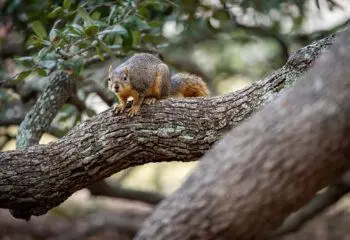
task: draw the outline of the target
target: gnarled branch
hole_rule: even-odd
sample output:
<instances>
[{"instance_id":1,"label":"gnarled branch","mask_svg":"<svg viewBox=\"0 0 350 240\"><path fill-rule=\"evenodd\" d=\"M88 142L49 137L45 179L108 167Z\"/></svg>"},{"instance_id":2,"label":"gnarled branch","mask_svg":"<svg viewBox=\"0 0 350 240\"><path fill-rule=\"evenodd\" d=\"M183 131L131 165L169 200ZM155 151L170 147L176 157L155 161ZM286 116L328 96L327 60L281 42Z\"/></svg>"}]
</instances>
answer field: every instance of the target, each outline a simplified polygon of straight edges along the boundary
<instances>
[{"instance_id":1,"label":"gnarled branch","mask_svg":"<svg viewBox=\"0 0 350 240\"><path fill-rule=\"evenodd\" d=\"M252 113L273 99L283 89L293 84L310 66L323 50L332 43L333 35L322 40L315 42L291 55L286 65L263 80L259 81L240 91L226 95L209 98L187 99L172 99L160 101L155 106L142 106L141 114L131 119L125 115L113 116L111 110L106 111L72 129L65 137L53 143L0 153L0 207L6 208L17 209L25 215L42 215L65 200L74 192L123 169L150 162L167 161L191 161L196 160L204 154L206 150L226 132L252 115Z\"/></svg>"},{"instance_id":2,"label":"gnarled branch","mask_svg":"<svg viewBox=\"0 0 350 240\"><path fill-rule=\"evenodd\" d=\"M256 114L252 118L231 131L202 158L198 168L187 180L178 191L161 203L146 222L136 238L140 240L155 239L266 239L286 216L310 200L316 192L334 181L350 167L350 83L349 79L350 49L350 28L342 36L340 42L317 61L315 66L302 80Z\"/></svg>"},{"instance_id":3,"label":"gnarled branch","mask_svg":"<svg viewBox=\"0 0 350 240\"><path fill-rule=\"evenodd\" d=\"M311 219L336 202L347 193L350 191L350 187L340 182L330 186L323 192L315 196L308 204L289 216L277 230L271 235L270 239L298 231L307 221Z\"/></svg>"},{"instance_id":4,"label":"gnarled branch","mask_svg":"<svg viewBox=\"0 0 350 240\"><path fill-rule=\"evenodd\" d=\"M66 101L71 95L74 89L74 82L66 73L62 72L55 72L50 79L48 84L41 95L36 102L36 103L32 108L26 115L19 128L19 132L17 138L17 148L19 148L33 145L38 143L43 132L48 129L52 120L56 115L60 108Z\"/></svg>"}]
</instances>

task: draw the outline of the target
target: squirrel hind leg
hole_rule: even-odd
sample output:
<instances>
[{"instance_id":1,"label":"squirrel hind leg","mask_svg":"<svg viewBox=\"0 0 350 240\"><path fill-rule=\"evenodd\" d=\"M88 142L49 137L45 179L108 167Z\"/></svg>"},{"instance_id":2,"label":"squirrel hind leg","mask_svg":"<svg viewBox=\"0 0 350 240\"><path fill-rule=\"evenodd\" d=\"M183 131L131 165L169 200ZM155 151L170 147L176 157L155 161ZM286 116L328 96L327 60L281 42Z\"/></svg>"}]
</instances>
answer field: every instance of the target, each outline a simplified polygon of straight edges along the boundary
<instances>
[{"instance_id":1,"label":"squirrel hind leg","mask_svg":"<svg viewBox=\"0 0 350 240\"><path fill-rule=\"evenodd\" d=\"M168 66L165 64L159 64L157 67L157 76L159 84L159 98L163 98L169 96L170 92L170 72Z\"/></svg>"},{"instance_id":2,"label":"squirrel hind leg","mask_svg":"<svg viewBox=\"0 0 350 240\"><path fill-rule=\"evenodd\" d=\"M145 99L144 102L145 104L150 105L156 104L154 103L156 102L157 98L153 97L149 97Z\"/></svg>"}]
</instances>

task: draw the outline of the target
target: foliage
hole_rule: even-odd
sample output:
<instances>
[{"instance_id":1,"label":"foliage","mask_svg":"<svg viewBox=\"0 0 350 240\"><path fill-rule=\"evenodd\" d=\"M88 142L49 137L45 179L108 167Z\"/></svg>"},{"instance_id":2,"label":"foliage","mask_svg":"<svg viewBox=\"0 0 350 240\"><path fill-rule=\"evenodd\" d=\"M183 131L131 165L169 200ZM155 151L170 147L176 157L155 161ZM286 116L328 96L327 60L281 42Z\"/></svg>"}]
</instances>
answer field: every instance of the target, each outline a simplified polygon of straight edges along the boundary
<instances>
[{"instance_id":1,"label":"foliage","mask_svg":"<svg viewBox=\"0 0 350 240\"><path fill-rule=\"evenodd\" d=\"M157 0L130 0L118 1L88 0L66 0L62 1L54 0L46 1L30 0L26 1L8 0L0 11L0 23L10 16L18 29L22 30L25 34L27 51L26 55L16 59L27 68L21 73L17 75L17 79L23 79L34 72L41 76L45 76L56 69L65 69L76 77L81 74L85 64L92 58L97 58L102 61L108 58L117 56L121 57L129 55L134 51L146 50L155 51L170 44L180 44L183 49L192 45L184 43L184 38L193 43L215 37L219 33L225 33L232 32L231 38L238 42L249 42L252 38L250 32L241 34L240 29L246 31L254 30L259 36L259 28L266 28L270 35L275 38L282 39L279 35L282 23L281 18L270 17L270 13L274 11L293 20L295 30L302 24L305 1L295 0L283 0L253 1L241 0L216 2L203 0L169 0L165 1ZM167 38L164 34L164 25L173 21L180 30L178 34ZM247 13L254 22L253 28L251 24L246 25L240 21ZM235 15L230 10L240 8L239 14ZM269 18L268 25L258 20Z\"/></svg>"},{"instance_id":2,"label":"foliage","mask_svg":"<svg viewBox=\"0 0 350 240\"><path fill-rule=\"evenodd\" d=\"M28 22L33 32L28 38L26 42L27 48L30 49L30 56L21 57L16 59L29 69L18 75L18 78L24 78L34 70L39 76L45 76L55 69L66 69L76 77L80 74L86 61L90 58L96 55L103 61L107 57L114 57L114 55L126 55L130 50L138 48L156 48L161 43L162 39L160 32L162 24L157 15L157 11L164 11L170 4L159 1L122 1L81 1L81 3L75 3L71 0L66 0L58 4L53 3L48 6L44 2L39 9L49 9L45 12L46 19L39 19L29 10L28 17L36 20Z\"/></svg>"}]
</instances>

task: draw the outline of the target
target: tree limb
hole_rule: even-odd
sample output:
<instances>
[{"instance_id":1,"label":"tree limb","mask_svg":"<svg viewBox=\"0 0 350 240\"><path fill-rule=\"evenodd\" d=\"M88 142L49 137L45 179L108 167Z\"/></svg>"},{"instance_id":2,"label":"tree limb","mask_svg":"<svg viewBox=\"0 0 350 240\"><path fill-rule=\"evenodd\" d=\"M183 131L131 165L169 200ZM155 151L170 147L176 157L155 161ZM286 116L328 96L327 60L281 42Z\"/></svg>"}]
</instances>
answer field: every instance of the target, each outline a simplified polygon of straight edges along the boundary
<instances>
[{"instance_id":1,"label":"tree limb","mask_svg":"<svg viewBox=\"0 0 350 240\"><path fill-rule=\"evenodd\" d=\"M292 88L287 90L278 98L247 121L231 131L202 158L198 168L174 194L160 203L157 208L143 226L136 239L242 239L266 239L286 216L310 200L316 192L335 180L350 167L350 83L348 79L350 59L350 29L345 32L338 44L320 58L313 69Z\"/></svg>"},{"instance_id":2,"label":"tree limb","mask_svg":"<svg viewBox=\"0 0 350 240\"><path fill-rule=\"evenodd\" d=\"M347 193L350 191L350 187L342 183L338 183L330 186L324 192L317 195L306 205L300 209L296 212L291 214L276 231L272 234L270 238L272 239L280 236L298 231L307 221L311 219L336 202Z\"/></svg>"},{"instance_id":3,"label":"tree limb","mask_svg":"<svg viewBox=\"0 0 350 240\"><path fill-rule=\"evenodd\" d=\"M112 116L112 111L108 110L82 123L73 129L64 137L53 143L0 153L0 207L5 208L17 209L25 215L42 215L65 200L74 192L123 169L150 162L169 161L191 161L196 160L204 154L223 134L249 117L259 108L272 100L281 90L290 86L307 70L322 51L331 44L334 37L329 37L315 42L291 55L286 65L266 78L253 84L249 87L231 94L209 98L185 99L171 99L160 101L152 106L142 106L140 115L130 118L125 115Z\"/></svg>"},{"instance_id":4,"label":"tree limb","mask_svg":"<svg viewBox=\"0 0 350 240\"><path fill-rule=\"evenodd\" d=\"M126 233L132 238L140 228L143 221L149 215L149 211L143 210L113 210L109 209L89 214L85 216L80 216L72 218L62 218L55 216L47 215L43 217L33 219L29 222L26 222L15 220L3 211L0 211L0 236L4 237L7 236L10 240L12 235L26 237L30 236L34 239L45 239L56 240L63 239L67 240L80 239L86 239L108 229L114 232L122 232Z\"/></svg>"},{"instance_id":5,"label":"tree limb","mask_svg":"<svg viewBox=\"0 0 350 240\"><path fill-rule=\"evenodd\" d=\"M117 215L112 213L98 213L92 215L88 217L83 221L79 221L73 226L67 228L64 232L55 237L50 238L50 240L73 240L86 239L104 230L109 229L113 230L115 232L123 232L127 233L131 237L133 237L141 227L144 220L149 214L147 213L140 213L136 214L126 213Z\"/></svg>"},{"instance_id":6,"label":"tree limb","mask_svg":"<svg viewBox=\"0 0 350 240\"><path fill-rule=\"evenodd\" d=\"M50 79L48 84L41 95L36 102L36 103L26 115L19 128L17 138L16 147L20 148L33 145L38 143L40 139L43 132L49 127L52 120L56 115L60 108L66 101L71 95L74 89L74 82L66 73L62 72L55 72Z\"/></svg>"},{"instance_id":7,"label":"tree limb","mask_svg":"<svg viewBox=\"0 0 350 240\"><path fill-rule=\"evenodd\" d=\"M122 198L133 200L140 201L154 205L158 204L158 203L164 199L164 198L165 197L158 193L154 192L150 192L132 189L122 188L124 187L118 186L111 186L107 183L104 181L100 181L98 182L93 184L88 187L88 188L91 193L92 194L96 196L104 196Z\"/></svg>"}]
</instances>

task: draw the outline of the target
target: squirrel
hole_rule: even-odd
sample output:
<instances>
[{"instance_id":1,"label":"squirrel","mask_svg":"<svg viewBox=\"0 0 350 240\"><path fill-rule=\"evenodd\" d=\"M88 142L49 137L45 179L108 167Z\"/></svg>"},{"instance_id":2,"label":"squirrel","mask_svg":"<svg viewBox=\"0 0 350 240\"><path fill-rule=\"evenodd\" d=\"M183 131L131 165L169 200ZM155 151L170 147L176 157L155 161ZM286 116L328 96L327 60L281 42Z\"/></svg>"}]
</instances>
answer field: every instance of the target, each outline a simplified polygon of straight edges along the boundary
<instances>
[{"instance_id":1,"label":"squirrel","mask_svg":"<svg viewBox=\"0 0 350 240\"><path fill-rule=\"evenodd\" d=\"M133 97L133 103L127 115L131 117L138 114L140 108L143 103L150 105L154 104L157 100L172 97L200 97L209 95L209 91L205 82L198 76L186 73L179 73L171 77L168 66L154 55L147 53L138 53L133 56L113 70L112 65L110 65L109 69L108 88L117 94L119 102L113 109L115 114L121 113L125 110L128 97Z\"/></svg>"}]
</instances>

